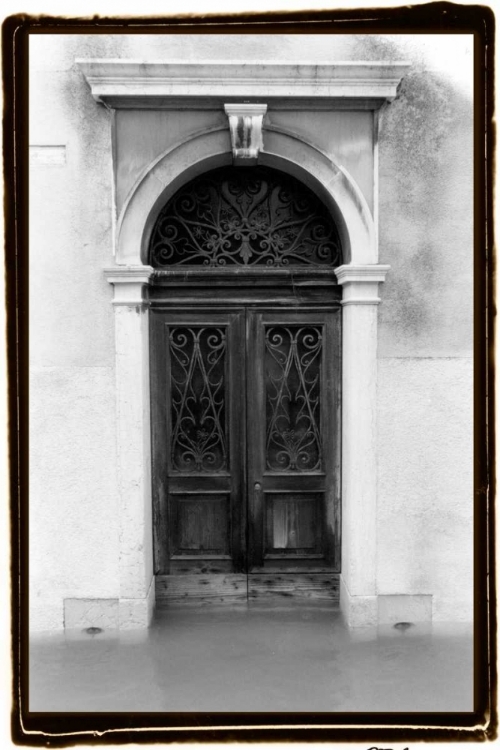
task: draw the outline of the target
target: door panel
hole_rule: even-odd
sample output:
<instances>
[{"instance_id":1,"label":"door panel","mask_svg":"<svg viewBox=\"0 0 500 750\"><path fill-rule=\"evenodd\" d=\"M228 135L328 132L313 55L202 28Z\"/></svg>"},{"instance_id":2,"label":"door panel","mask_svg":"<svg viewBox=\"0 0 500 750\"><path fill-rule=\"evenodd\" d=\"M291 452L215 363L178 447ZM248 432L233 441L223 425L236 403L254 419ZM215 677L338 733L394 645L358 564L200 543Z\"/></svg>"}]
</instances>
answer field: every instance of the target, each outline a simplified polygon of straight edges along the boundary
<instances>
[{"instance_id":1,"label":"door panel","mask_svg":"<svg viewBox=\"0 0 500 750\"><path fill-rule=\"evenodd\" d=\"M337 428L339 417L339 313L282 310L278 312L248 311L248 416L249 538L248 562L250 572L304 569L335 569L340 561L340 531Z\"/></svg>"},{"instance_id":2,"label":"door panel","mask_svg":"<svg viewBox=\"0 0 500 750\"><path fill-rule=\"evenodd\" d=\"M340 570L339 428L340 424L340 310L282 309L275 311L255 308L218 311L203 308L171 311L153 308L151 313L152 395L153 473L155 548L155 566L160 594L177 600L187 582L186 595L195 597L203 590L223 599L242 596L241 573L256 576L247 586L251 597L260 596L264 588L288 596L292 585L305 596L333 590L335 580L324 575Z\"/></svg>"},{"instance_id":3,"label":"door panel","mask_svg":"<svg viewBox=\"0 0 500 750\"><path fill-rule=\"evenodd\" d=\"M265 551L266 555L278 554L283 557L288 553L292 555L309 553L316 554L320 553L322 548L322 542L320 533L322 520L320 511L321 497L320 493L267 493L266 514L266 540Z\"/></svg>"},{"instance_id":4,"label":"door panel","mask_svg":"<svg viewBox=\"0 0 500 750\"><path fill-rule=\"evenodd\" d=\"M244 474L242 458L245 443L244 426L244 366L244 311L221 313L197 311L168 313L154 312L153 343L159 358L154 368L153 383L160 414L153 417L153 443L163 440L164 452L155 450L153 491L163 488L163 506L161 510L160 531L157 535L156 572L161 573L176 573L240 571L245 569L245 509L241 499L244 494Z\"/></svg>"},{"instance_id":5,"label":"door panel","mask_svg":"<svg viewBox=\"0 0 500 750\"><path fill-rule=\"evenodd\" d=\"M172 556L191 555L198 555L202 557L208 555L228 555L230 551L230 494L208 493L194 495L171 493L170 498L171 509L172 549Z\"/></svg>"}]
</instances>

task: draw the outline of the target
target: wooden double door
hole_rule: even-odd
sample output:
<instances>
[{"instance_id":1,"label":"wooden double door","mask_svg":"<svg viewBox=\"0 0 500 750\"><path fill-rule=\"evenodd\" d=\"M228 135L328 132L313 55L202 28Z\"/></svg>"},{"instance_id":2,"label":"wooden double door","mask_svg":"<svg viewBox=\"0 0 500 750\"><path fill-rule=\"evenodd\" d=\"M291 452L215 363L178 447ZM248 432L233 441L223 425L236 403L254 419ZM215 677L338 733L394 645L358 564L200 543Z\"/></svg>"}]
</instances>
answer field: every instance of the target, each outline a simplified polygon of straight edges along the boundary
<instances>
[{"instance_id":1,"label":"wooden double door","mask_svg":"<svg viewBox=\"0 0 500 750\"><path fill-rule=\"evenodd\" d=\"M255 306L229 308L155 309L151 310L153 479L155 554L158 599L187 597L244 598L269 593L314 595L316 591L335 598L340 559L340 310L302 307L273 309Z\"/></svg>"}]
</instances>

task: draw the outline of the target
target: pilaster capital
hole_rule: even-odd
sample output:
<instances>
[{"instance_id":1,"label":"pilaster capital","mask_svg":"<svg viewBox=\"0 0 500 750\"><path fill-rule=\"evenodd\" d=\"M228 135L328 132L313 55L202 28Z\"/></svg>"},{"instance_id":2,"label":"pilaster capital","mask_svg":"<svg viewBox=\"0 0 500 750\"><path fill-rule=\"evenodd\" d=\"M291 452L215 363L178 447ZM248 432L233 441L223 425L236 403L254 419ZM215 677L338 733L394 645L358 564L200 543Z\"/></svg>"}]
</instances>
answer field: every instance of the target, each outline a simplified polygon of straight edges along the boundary
<instances>
[{"instance_id":1,"label":"pilaster capital","mask_svg":"<svg viewBox=\"0 0 500 750\"><path fill-rule=\"evenodd\" d=\"M114 293L113 306L134 306L142 304L143 298L143 286L148 284L155 270L150 266L145 265L137 266L117 266L104 269L103 272L108 282L114 286Z\"/></svg>"},{"instance_id":2,"label":"pilaster capital","mask_svg":"<svg viewBox=\"0 0 500 750\"><path fill-rule=\"evenodd\" d=\"M339 285L343 286L343 294L342 305L378 305L381 301L378 295L379 288L379 284L384 282L390 266L377 264L369 265L356 265L346 264L334 269Z\"/></svg>"}]
</instances>

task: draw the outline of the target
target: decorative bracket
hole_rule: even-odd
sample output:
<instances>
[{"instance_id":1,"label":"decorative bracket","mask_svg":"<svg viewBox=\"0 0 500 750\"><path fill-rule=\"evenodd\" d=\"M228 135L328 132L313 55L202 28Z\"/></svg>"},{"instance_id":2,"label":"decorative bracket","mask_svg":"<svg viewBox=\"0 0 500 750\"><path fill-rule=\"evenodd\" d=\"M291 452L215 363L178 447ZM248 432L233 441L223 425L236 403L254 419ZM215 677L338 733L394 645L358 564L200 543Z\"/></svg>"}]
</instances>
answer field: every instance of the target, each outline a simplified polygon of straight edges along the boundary
<instances>
[{"instance_id":1,"label":"decorative bracket","mask_svg":"<svg viewBox=\"0 0 500 750\"><path fill-rule=\"evenodd\" d=\"M262 127L263 117L267 110L267 104L262 104L248 103L244 104L225 104L224 109L228 116L232 147L233 163L238 166L252 166L257 164L259 153L262 146Z\"/></svg>"}]
</instances>

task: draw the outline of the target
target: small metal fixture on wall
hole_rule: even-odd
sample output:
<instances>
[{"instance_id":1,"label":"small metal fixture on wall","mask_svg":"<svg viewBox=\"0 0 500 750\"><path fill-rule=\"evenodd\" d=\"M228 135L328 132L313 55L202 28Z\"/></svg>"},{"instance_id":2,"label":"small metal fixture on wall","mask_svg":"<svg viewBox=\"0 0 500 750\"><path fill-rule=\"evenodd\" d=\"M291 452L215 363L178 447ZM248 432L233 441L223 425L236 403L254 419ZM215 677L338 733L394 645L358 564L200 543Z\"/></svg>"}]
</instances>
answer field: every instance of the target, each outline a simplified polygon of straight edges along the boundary
<instances>
[{"instance_id":1,"label":"small metal fixture on wall","mask_svg":"<svg viewBox=\"0 0 500 750\"><path fill-rule=\"evenodd\" d=\"M233 157L233 165L238 166L252 166L257 164L259 153L262 146L262 129L263 117L267 110L267 104L245 103L247 104L225 104L224 108L229 120L229 124Z\"/></svg>"}]
</instances>

